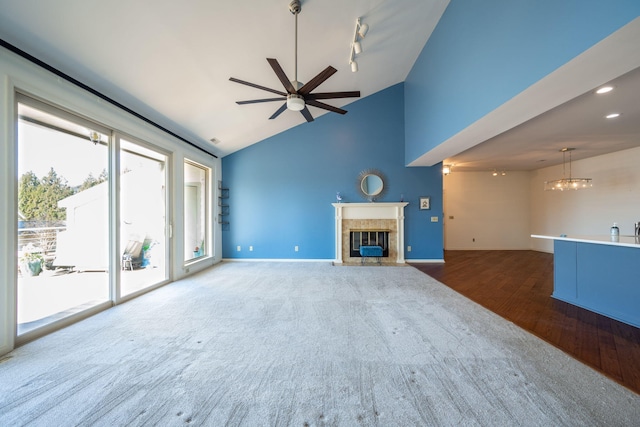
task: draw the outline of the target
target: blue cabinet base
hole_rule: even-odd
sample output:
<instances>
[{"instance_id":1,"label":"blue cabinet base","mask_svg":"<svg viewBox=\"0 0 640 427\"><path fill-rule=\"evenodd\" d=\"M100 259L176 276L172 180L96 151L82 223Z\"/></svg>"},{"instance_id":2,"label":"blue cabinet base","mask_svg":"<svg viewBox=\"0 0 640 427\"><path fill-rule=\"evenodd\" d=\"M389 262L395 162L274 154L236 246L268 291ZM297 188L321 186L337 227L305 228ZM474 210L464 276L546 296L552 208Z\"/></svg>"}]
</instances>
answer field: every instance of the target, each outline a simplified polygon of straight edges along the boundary
<instances>
[{"instance_id":1,"label":"blue cabinet base","mask_svg":"<svg viewBox=\"0 0 640 427\"><path fill-rule=\"evenodd\" d=\"M640 279L638 271L640 264L640 249L636 248L556 240L554 244L554 291L552 296L557 299L631 325L640 328Z\"/></svg>"}]
</instances>

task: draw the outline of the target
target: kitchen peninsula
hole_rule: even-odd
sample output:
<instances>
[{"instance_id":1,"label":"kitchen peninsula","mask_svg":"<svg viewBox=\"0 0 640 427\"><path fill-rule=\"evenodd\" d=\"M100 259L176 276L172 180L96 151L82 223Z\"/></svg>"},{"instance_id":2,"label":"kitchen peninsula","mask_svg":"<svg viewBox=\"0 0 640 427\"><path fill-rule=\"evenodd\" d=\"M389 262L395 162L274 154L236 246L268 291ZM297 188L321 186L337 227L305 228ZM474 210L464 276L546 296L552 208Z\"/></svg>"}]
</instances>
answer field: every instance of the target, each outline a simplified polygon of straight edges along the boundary
<instances>
[{"instance_id":1,"label":"kitchen peninsula","mask_svg":"<svg viewBox=\"0 0 640 427\"><path fill-rule=\"evenodd\" d=\"M548 239L554 240L554 288L552 297L640 328L640 236L563 236L532 235L533 238Z\"/></svg>"}]
</instances>

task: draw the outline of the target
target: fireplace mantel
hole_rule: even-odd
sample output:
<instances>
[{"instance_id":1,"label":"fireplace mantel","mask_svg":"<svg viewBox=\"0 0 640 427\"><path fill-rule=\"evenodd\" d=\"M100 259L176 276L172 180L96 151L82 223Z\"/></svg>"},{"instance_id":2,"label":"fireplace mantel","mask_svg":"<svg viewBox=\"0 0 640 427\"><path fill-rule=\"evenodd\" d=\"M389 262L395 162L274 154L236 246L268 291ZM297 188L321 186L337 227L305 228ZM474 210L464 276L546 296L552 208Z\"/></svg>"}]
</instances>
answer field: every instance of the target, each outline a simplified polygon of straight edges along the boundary
<instances>
[{"instance_id":1,"label":"fireplace mantel","mask_svg":"<svg viewBox=\"0 0 640 427\"><path fill-rule=\"evenodd\" d=\"M395 262L399 264L405 264L404 253L404 207L409 204L406 202L372 202L368 203L332 203L335 209L335 258L334 263L341 264L344 262L343 249L343 222L349 220L391 220L395 221L395 230L391 230L395 233Z\"/></svg>"}]
</instances>

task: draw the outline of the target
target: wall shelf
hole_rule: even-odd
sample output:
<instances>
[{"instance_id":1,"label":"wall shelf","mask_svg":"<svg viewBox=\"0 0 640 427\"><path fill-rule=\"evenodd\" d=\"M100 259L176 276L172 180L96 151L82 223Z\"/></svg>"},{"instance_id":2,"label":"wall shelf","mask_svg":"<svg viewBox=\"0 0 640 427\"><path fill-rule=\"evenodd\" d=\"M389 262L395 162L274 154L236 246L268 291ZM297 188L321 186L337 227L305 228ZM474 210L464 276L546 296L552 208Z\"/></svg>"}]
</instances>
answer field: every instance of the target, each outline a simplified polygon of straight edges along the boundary
<instances>
[{"instance_id":1,"label":"wall shelf","mask_svg":"<svg viewBox=\"0 0 640 427\"><path fill-rule=\"evenodd\" d=\"M228 202L229 194L229 189L224 187L222 181L218 181L218 223L224 226L229 224L229 221L225 219L229 214L229 206Z\"/></svg>"}]
</instances>

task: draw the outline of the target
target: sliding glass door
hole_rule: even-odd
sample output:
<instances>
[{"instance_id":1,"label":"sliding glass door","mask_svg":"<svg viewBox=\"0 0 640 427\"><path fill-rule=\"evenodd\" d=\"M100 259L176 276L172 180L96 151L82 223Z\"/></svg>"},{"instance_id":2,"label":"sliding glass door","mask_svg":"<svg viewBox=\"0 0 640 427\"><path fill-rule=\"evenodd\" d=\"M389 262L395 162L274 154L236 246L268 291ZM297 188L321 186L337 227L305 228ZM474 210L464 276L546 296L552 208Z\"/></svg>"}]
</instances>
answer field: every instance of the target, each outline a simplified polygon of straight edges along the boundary
<instances>
[{"instance_id":1,"label":"sliding glass door","mask_svg":"<svg viewBox=\"0 0 640 427\"><path fill-rule=\"evenodd\" d=\"M120 138L120 245L122 254L121 265L121 296L126 296L164 281L168 279L167 244L166 232L167 227L167 155L138 144Z\"/></svg>"},{"instance_id":2,"label":"sliding glass door","mask_svg":"<svg viewBox=\"0 0 640 427\"><path fill-rule=\"evenodd\" d=\"M112 130L72 113L17 93L18 203L16 207L18 220L18 242L16 254L17 277L17 338L25 341L70 322L119 302L120 298L132 297L154 286L168 282L170 277L169 210L168 195L170 154L148 143L128 137L124 138ZM198 240L204 242L204 216L198 216ZM207 199L200 189L197 209L206 211L203 200Z\"/></svg>"},{"instance_id":3,"label":"sliding glass door","mask_svg":"<svg viewBox=\"0 0 640 427\"><path fill-rule=\"evenodd\" d=\"M110 131L98 125L46 104L18 95L18 243L17 262L19 274L17 285L17 310L18 336L109 301L109 171L108 152Z\"/></svg>"}]
</instances>

